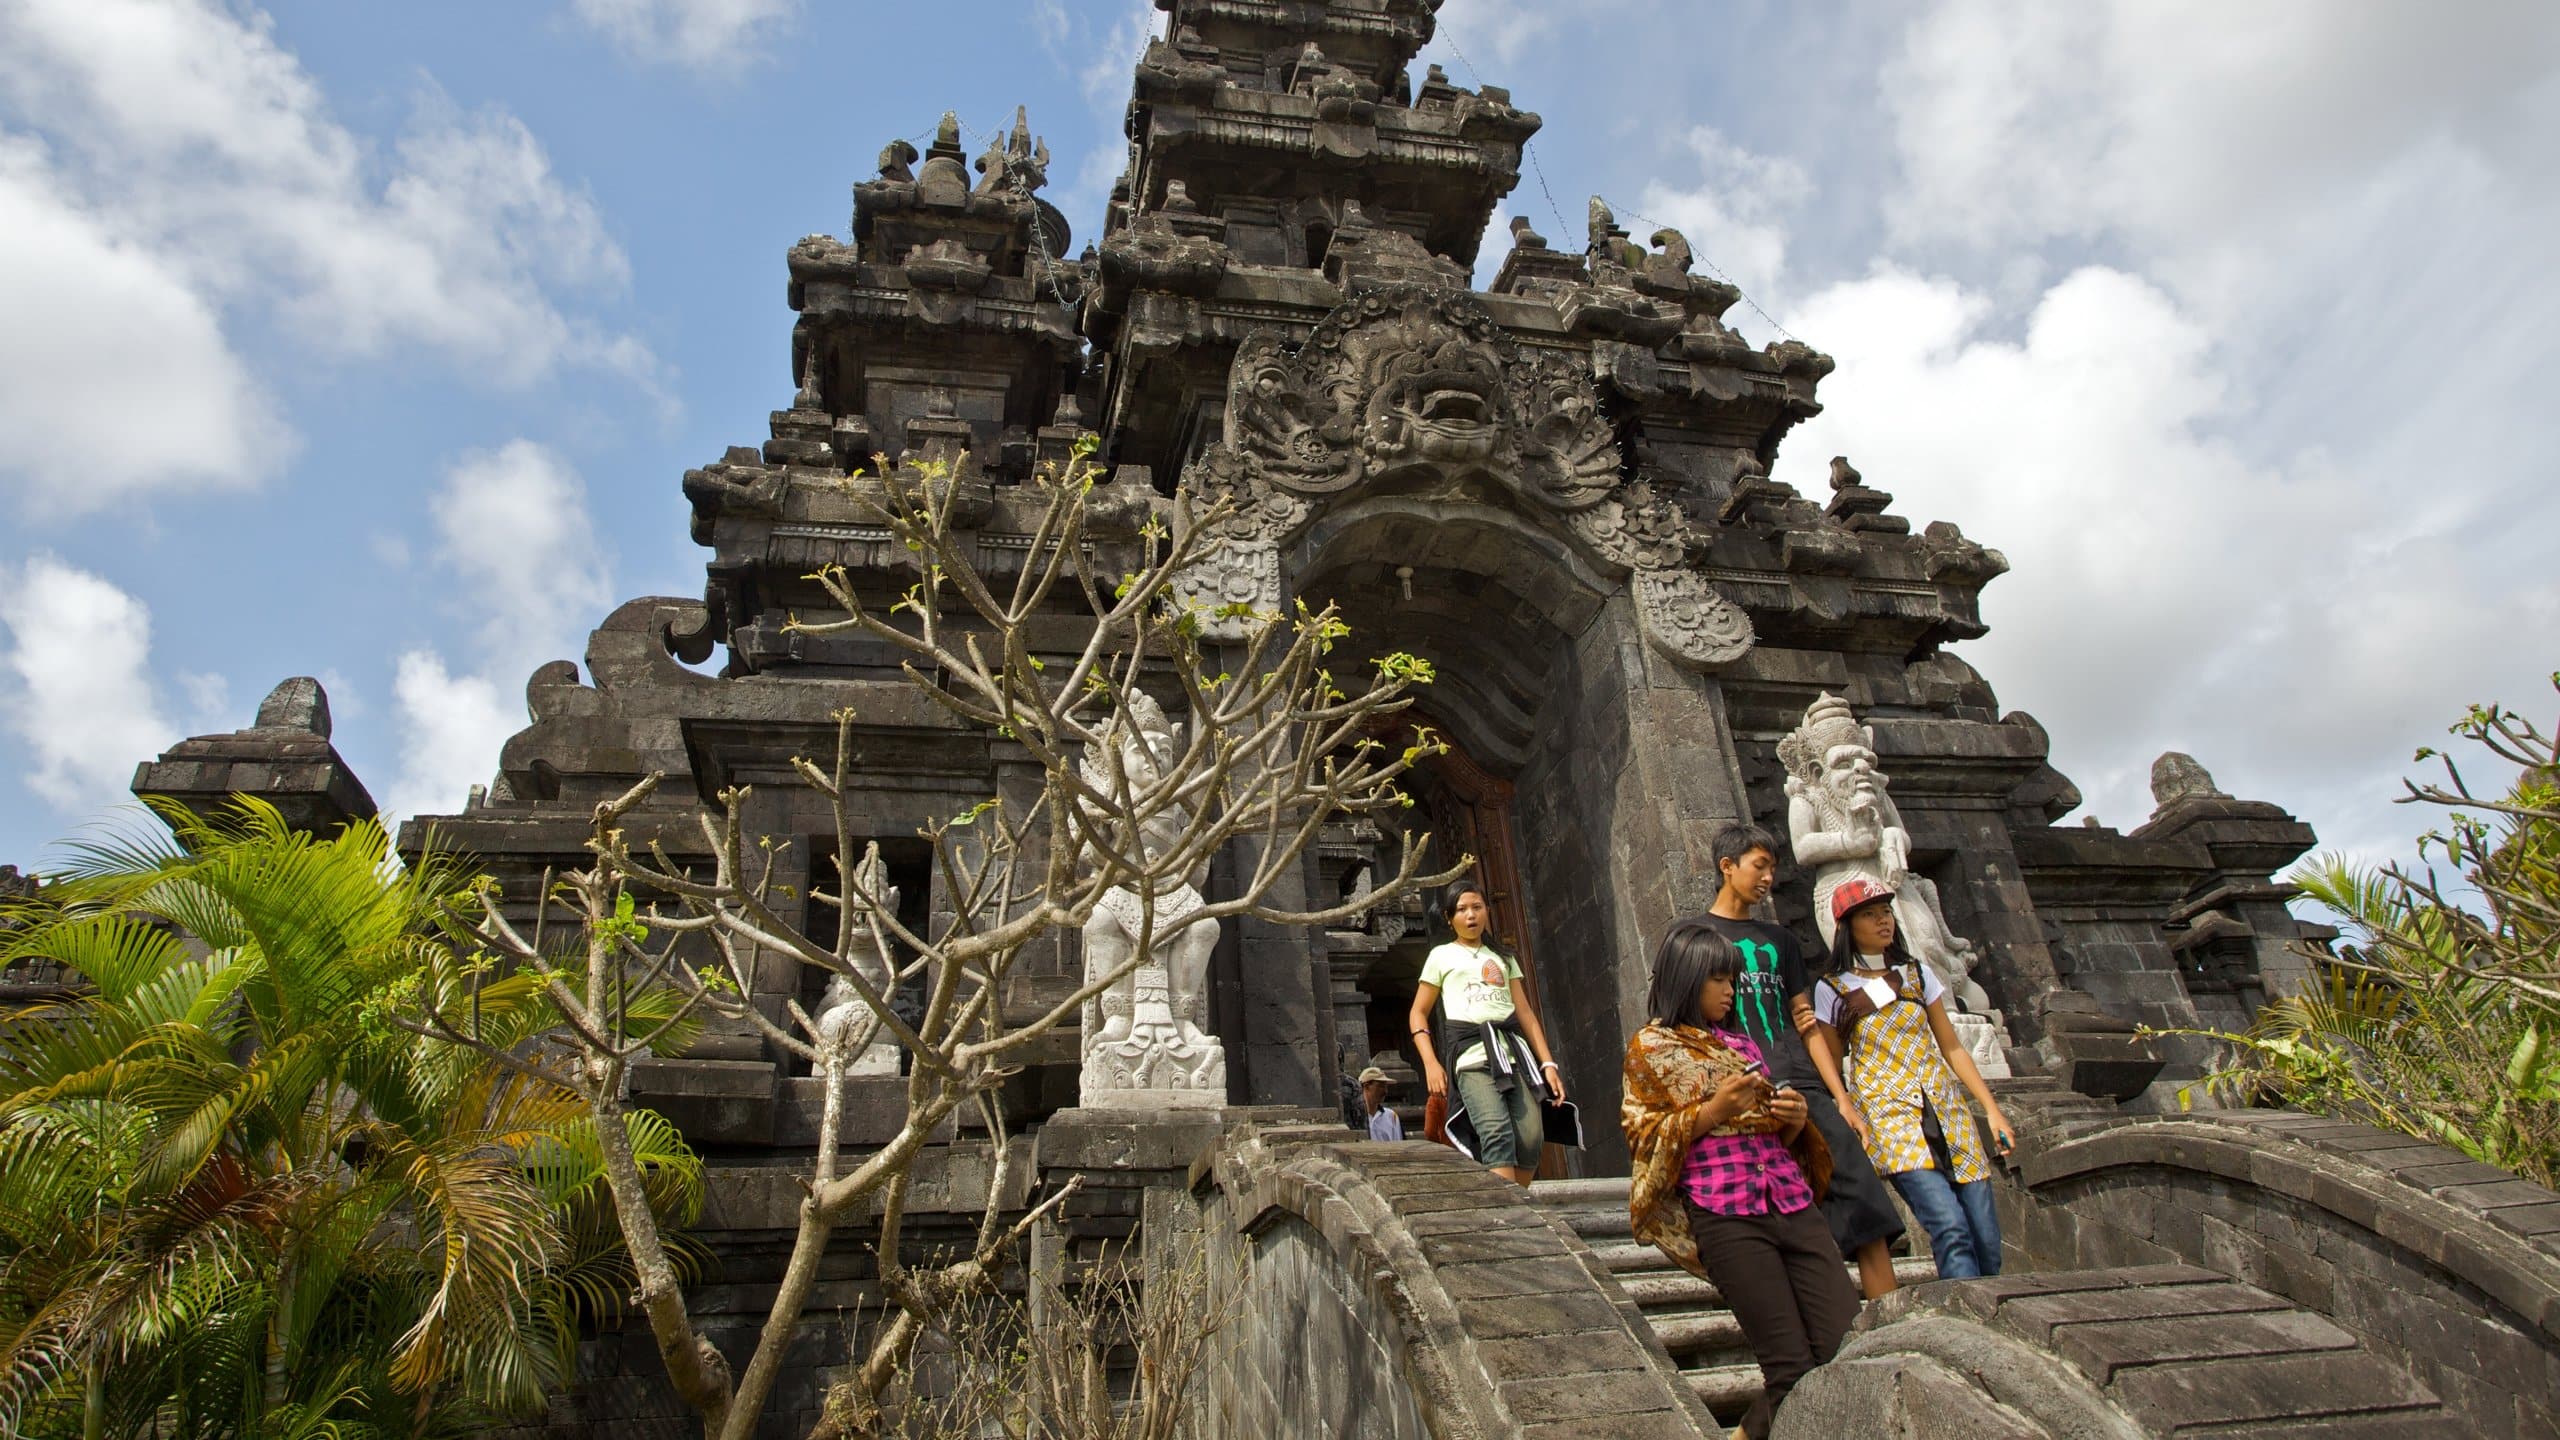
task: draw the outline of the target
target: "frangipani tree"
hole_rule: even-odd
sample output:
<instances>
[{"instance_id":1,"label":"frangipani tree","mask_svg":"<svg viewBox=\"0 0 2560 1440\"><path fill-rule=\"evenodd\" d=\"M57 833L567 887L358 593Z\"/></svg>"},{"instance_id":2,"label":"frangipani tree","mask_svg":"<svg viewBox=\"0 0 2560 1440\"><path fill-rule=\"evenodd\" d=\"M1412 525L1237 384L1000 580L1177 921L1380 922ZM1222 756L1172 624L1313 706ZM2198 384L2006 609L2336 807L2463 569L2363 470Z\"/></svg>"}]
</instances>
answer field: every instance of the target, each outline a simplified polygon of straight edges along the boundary
<instances>
[{"instance_id":1,"label":"frangipani tree","mask_svg":"<svg viewBox=\"0 0 2560 1440\"><path fill-rule=\"evenodd\" d=\"M1036 779L921 827L937 877L939 923L910 928L880 893L851 809L854 713L839 713L835 755L794 761L799 780L834 807L833 881L813 895L835 918L812 932L769 838L746 832L746 792L727 790L698 819L712 862L706 873L634 844L624 823L658 777L595 809L588 869L558 877L545 901L575 922L579 954L552 957L488 895L467 922L474 944L540 985L561 1017L553 1038L576 1056L576 1083L596 1119L647 1317L674 1386L717 1438L745 1440L767 1405L832 1232L858 1217L877 1217L880 1286L896 1308L829 1396L823 1434L870 1434L883 1422L882 1399L923 1325L994 1283L1012 1245L1068 1192L1054 1192L1020 1217L1002 1213L1014 1149L996 1091L1051 1035L1160 954L1154 905L1139 905L1134 943L1114 963L1090 965L1072 991L1021 1014L1020 968L1036 943L1083 930L1113 894L1159 897L1187 887L1221 851L1237 855L1234 884L1182 915L1183 928L1245 917L1291 926L1332 925L1460 873L1422 874L1427 836L1409 836L1393 876L1338 905L1301 909L1273 903L1329 822L1408 805L1396 782L1433 744L1393 750L1365 736L1374 718L1405 708L1431 667L1409 654L1383 657L1352 678L1329 668L1348 627L1330 608L1278 611L1189 601L1191 575L1218 555L1224 506L1148 496L1143 521L1112 535L1097 520L1090 436L1071 462L1024 485L1037 513L1019 569L999 580L982 571L975 535L954 517L965 485L953 464L894 464L844 482L911 555L916 579L900 596L869 595L839 567L814 574L835 613L792 622L807 636L859 633L896 647L908 678L934 704L1027 762ZM662 1027L706 1011L744 1021L830 1079L880 1033L907 1053L904 1120L888 1142L850 1162L839 1157L839 1085L830 1083L791 1253L754 1354L736 1371L695 1326L633 1154L621 1097L630 1065L664 1037L628 1018L637 995L674 996L656 1010ZM991 1138L998 1168L970 1251L924 1272L906 1266L898 1243L914 1166L938 1128L966 1106ZM759 956L789 956L859 1000L862 1024L822 1024L795 1004L779 1019L743 1002ZM456 1036L463 1020L450 1005L426 1010L423 1025ZM922 1010L903 1014L890 1002L897 984L921 988ZM1073 648L1051 648L1062 616L1082 627Z\"/></svg>"}]
</instances>

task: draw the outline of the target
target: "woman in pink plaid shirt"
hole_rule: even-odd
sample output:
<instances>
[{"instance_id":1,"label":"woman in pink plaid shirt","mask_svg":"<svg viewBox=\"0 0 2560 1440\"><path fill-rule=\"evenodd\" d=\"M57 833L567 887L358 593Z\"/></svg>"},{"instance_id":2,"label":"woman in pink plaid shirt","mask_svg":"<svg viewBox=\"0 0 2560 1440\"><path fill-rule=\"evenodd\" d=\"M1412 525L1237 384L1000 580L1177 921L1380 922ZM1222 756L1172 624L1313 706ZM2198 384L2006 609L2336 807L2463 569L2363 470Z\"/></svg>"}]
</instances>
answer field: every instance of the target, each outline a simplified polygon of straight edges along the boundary
<instances>
[{"instance_id":1,"label":"woman in pink plaid shirt","mask_svg":"<svg viewBox=\"0 0 2560 1440\"><path fill-rule=\"evenodd\" d=\"M1829 1178L1829 1158L1800 1093L1772 1085L1755 1042L1728 1024L1742 961L1735 947L1704 924L1692 921L1675 925L1657 954L1649 1007L1653 1019L1630 1041L1621 1114L1634 1164L1629 1205L1635 1233L1716 1286L1740 1323L1764 1374L1764 1391L1739 1428L1751 1440L1766 1436L1774 1411L1804 1373L1832 1357L1861 1303L1817 1201Z\"/></svg>"}]
</instances>

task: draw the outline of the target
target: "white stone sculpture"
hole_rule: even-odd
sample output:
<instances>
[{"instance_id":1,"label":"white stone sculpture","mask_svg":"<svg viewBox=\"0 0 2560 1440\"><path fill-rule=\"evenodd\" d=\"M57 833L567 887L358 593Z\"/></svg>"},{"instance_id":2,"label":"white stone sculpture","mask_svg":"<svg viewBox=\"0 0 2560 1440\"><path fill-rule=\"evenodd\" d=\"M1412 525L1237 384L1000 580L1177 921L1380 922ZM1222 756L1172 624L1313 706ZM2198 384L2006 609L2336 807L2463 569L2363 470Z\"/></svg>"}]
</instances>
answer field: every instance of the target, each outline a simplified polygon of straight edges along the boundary
<instances>
[{"instance_id":1,"label":"white stone sculpture","mask_svg":"<svg viewBox=\"0 0 2560 1440\"><path fill-rule=\"evenodd\" d=\"M1871 730L1858 723L1844 699L1825 693L1809 707L1801 725L1778 743L1779 754L1788 771L1789 829L1795 860L1815 868L1815 918L1825 944L1831 944L1836 926L1830 911L1830 895L1852 878L1863 878L1892 890L1899 938L1912 955L1936 974L1957 1003L1948 1014L1985 1077L2008 1077L2006 1024L1970 973L1978 958L1974 946L1947 926L1936 884L1910 869L1910 837L1877 769Z\"/></svg>"},{"instance_id":2,"label":"white stone sculpture","mask_svg":"<svg viewBox=\"0 0 2560 1440\"><path fill-rule=\"evenodd\" d=\"M814 1021L821 1045L844 1051L844 1074L851 1076L896 1076L899 1072L898 1046L878 1017L861 999L845 976L831 976ZM852 940L844 958L884 1000L894 994L895 968L874 938L868 919L873 912L895 914L901 891L890 885L877 843L871 843L854 871L857 895L870 897L868 905L856 895L840 897L852 915Z\"/></svg>"},{"instance_id":3,"label":"white stone sculpture","mask_svg":"<svg viewBox=\"0 0 2560 1440\"><path fill-rule=\"evenodd\" d=\"M1160 880L1148 890L1124 885L1105 894L1082 931L1086 977L1094 981L1139 958L1135 968L1084 1007L1079 1103L1094 1109L1216 1108L1226 1102L1226 1075L1222 1042L1207 1029L1207 971L1219 934L1216 922L1187 919L1206 904L1198 887L1207 880L1205 861L1188 876ZM1145 791L1179 750L1183 736L1141 692L1106 737L1130 797ZM1114 836L1114 844L1134 843L1151 862L1159 860L1187 826L1187 813L1170 807L1140 824L1136 836ZM1078 766L1087 784L1102 795L1122 794L1106 759L1088 752ZM1113 822L1088 807L1086 821L1109 834Z\"/></svg>"}]
</instances>

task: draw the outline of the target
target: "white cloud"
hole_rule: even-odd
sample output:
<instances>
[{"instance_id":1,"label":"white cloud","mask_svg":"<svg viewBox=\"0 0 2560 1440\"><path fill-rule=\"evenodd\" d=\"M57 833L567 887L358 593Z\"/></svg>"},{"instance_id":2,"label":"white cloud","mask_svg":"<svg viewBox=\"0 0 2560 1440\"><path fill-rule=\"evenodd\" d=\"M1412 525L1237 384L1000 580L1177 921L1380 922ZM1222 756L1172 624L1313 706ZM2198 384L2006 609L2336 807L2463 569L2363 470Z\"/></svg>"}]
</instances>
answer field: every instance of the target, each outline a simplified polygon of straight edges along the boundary
<instances>
[{"instance_id":1,"label":"white cloud","mask_svg":"<svg viewBox=\"0 0 2560 1440\"><path fill-rule=\"evenodd\" d=\"M1843 362L1823 391L1828 411L1789 443L1793 474L1843 448L1914 513L1958 519L2019 566L1985 593L1991 637L1963 648L2007 698L2039 712L2097 814L2124 824L2148 811L2141 770L2157 748L2193 749L2233 789L2287 802L2338 844L2398 852L2427 819L2388 805L2410 754L2475 699L2542 704L2560 599L2536 540L2560 523L2560 499L2543 480L2560 451L2560 417L2545 393L2560 333L2560 287L2549 283L2548 237L2560 229L2560 9L2526 2L2473 6L2453 25L2433 6L2121 0L2058 8L2008 0L1941 0L1914 19L1880 77L1893 164L1881 194L1887 248L1874 276L1808 299L1789 322Z\"/></svg>"},{"instance_id":2,"label":"white cloud","mask_svg":"<svg viewBox=\"0 0 2560 1440\"><path fill-rule=\"evenodd\" d=\"M2349 821L2326 838L2375 849L2389 844L2382 805L2414 739L2434 735L2472 698L2530 681L2549 660L2460 643L2490 614L2524 634L2547 634L2560 616L2560 585L2539 569L2501 572L2463 563L2485 515L2420 522L2405 497L2368 488L2315 452L2256 462L2220 435L2236 394L2208 327L2143 278L2097 266L2076 271L2043 295L2016 341L1995 335L1990 301L1951 281L1889 268L1816 294L1789 323L1822 339L1841 364L1822 389L1826 410L1788 440L1778 475L1818 495L1829 456L1844 452L1916 522L1950 517L2018 563L1984 593L1988 637L1957 648L2016 706L2035 712L2055 738L2056 762L2082 786L2092 813L2124 826L2148 815L2147 764L2162 749L2193 751L2233 790Z\"/></svg>"},{"instance_id":3,"label":"white cloud","mask_svg":"<svg viewBox=\"0 0 2560 1440\"><path fill-rule=\"evenodd\" d=\"M2552 137L2516 129L2560 57L2560 9L2528 0L2466 6L2458 24L2429 4L2363 4L2347 10L2315 0L2271 0L2239 8L2197 0L2121 0L2057 7L2012 0L1943 0L1910 26L1902 52L1880 76L1906 184L1887 209L1906 237L1952 236L1991 245L2120 231L2160 248L2264 244L2263 225L2314 221L2342 192L2366 187L2399 159L2449 141L2498 165L2551 157Z\"/></svg>"},{"instance_id":4,"label":"white cloud","mask_svg":"<svg viewBox=\"0 0 2560 1440\"><path fill-rule=\"evenodd\" d=\"M521 709L506 703L499 685L485 675L449 673L443 658L430 650L402 653L397 663L393 698L400 711L403 751L401 768L383 798L385 812L399 818L459 812L472 786L487 784L496 772L502 743L526 723Z\"/></svg>"},{"instance_id":5,"label":"white cloud","mask_svg":"<svg viewBox=\"0 0 2560 1440\"><path fill-rule=\"evenodd\" d=\"M615 293L628 282L628 264L591 199L553 174L542 147L517 119L497 110L466 114L431 92L389 154L378 154L331 116L324 94L258 10L235 12L209 0L13 0L0 10L0 118L44 139L0 129L0 195L13 222L0 242L14 322L0 349L7 467L40 493L75 489L85 504L155 487L248 483L274 470L287 441L238 357L225 325L271 317L300 343L333 354L369 357L424 349L498 384L522 384L571 366L613 371L650 383L657 367L644 346L563 309L565 292ZM160 409L152 426L98 423L98 407L141 393ZM46 404L56 390L90 397Z\"/></svg>"},{"instance_id":6,"label":"white cloud","mask_svg":"<svg viewBox=\"0 0 2560 1440\"><path fill-rule=\"evenodd\" d=\"M207 734L238 729L246 719L231 712L228 678L220 674L204 672L180 672L174 679L185 702L186 723L191 734Z\"/></svg>"},{"instance_id":7,"label":"white cloud","mask_svg":"<svg viewBox=\"0 0 2560 1440\"><path fill-rule=\"evenodd\" d=\"M516 440L496 450L466 455L450 469L432 502L437 568L452 578L472 629L471 650L457 666L432 649L413 649L399 656L394 688L403 732L403 763L385 805L394 814L444 813L460 808L471 785L489 782L504 741L527 723L514 699L535 667L576 653L576 642L598 621L611 597L609 565L594 532L582 480L562 456L530 441Z\"/></svg>"},{"instance_id":8,"label":"white cloud","mask_svg":"<svg viewBox=\"0 0 2560 1440\"><path fill-rule=\"evenodd\" d=\"M0 571L0 629L7 632L8 649L0 655L0 720L24 743L33 763L23 780L39 796L63 814L82 814L124 797L135 768L179 737L164 713L149 672L151 614L142 602L101 577L40 553L12 571Z\"/></svg>"},{"instance_id":9,"label":"white cloud","mask_svg":"<svg viewBox=\"0 0 2560 1440\"><path fill-rule=\"evenodd\" d=\"M595 536L582 480L562 456L540 445L519 438L494 451L469 454L451 468L432 504L440 564L460 579L473 608L481 612L478 640L483 655L494 660L523 661L526 669L550 658L564 635L582 634L594 611L611 599L608 567Z\"/></svg>"},{"instance_id":10,"label":"white cloud","mask_svg":"<svg viewBox=\"0 0 2560 1440\"><path fill-rule=\"evenodd\" d=\"M0 134L0 286L0 427L0 476L23 483L33 509L71 512L157 489L239 486L270 474L290 450L289 435L223 335L216 313L161 249L126 235L63 192L40 145Z\"/></svg>"},{"instance_id":11,"label":"white cloud","mask_svg":"<svg viewBox=\"0 0 2560 1440\"><path fill-rule=\"evenodd\" d=\"M675 64L708 71L731 70L750 58L756 49L788 26L799 10L798 0L571 0L574 13L628 55L647 62Z\"/></svg>"},{"instance_id":12,"label":"white cloud","mask_svg":"<svg viewBox=\"0 0 2560 1440\"><path fill-rule=\"evenodd\" d=\"M1721 273L1761 304L1775 306L1780 279L1786 269L1790 218L1812 193L1812 183L1802 167L1790 159L1760 155L1739 146L1714 128L1701 125L1688 130L1682 141L1698 160L1702 176L1699 185L1685 189L1658 179L1648 180L1638 199L1638 211L1619 218L1639 242L1648 239L1638 223L1639 215L1681 230L1703 265Z\"/></svg>"},{"instance_id":13,"label":"white cloud","mask_svg":"<svg viewBox=\"0 0 2560 1440\"><path fill-rule=\"evenodd\" d=\"M1450 0L1439 10L1435 30L1438 43L1470 61L1510 62L1519 58L1531 44L1553 28L1558 18L1553 8L1520 0ZM1462 70L1458 78L1471 84Z\"/></svg>"}]
</instances>

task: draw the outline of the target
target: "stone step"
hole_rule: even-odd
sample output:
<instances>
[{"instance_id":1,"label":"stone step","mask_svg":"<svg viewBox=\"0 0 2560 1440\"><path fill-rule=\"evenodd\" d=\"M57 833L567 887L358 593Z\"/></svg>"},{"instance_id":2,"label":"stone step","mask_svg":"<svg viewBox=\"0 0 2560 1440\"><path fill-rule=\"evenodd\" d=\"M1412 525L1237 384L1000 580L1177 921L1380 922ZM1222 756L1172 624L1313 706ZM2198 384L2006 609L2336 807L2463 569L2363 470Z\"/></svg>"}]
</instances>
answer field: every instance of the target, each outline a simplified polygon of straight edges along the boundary
<instances>
[{"instance_id":1,"label":"stone step","mask_svg":"<svg viewBox=\"0 0 2560 1440\"><path fill-rule=\"evenodd\" d=\"M1530 1187L1532 1199L1543 1208L1556 1209L1585 1205L1597 1207L1613 1204L1624 1213L1631 1182L1625 1177L1614 1178L1535 1181Z\"/></svg>"},{"instance_id":2,"label":"stone step","mask_svg":"<svg viewBox=\"0 0 2560 1440\"><path fill-rule=\"evenodd\" d=\"M1657 1270L1672 1273L1683 1273L1655 1246L1630 1240L1614 1244L1591 1246L1595 1257L1614 1274L1625 1275Z\"/></svg>"},{"instance_id":3,"label":"stone step","mask_svg":"<svg viewBox=\"0 0 2560 1440\"><path fill-rule=\"evenodd\" d=\"M1719 1420L1732 1422L1759 1397L1763 1387L1763 1377L1756 1362L1689 1369L1683 1376L1701 1401Z\"/></svg>"},{"instance_id":4,"label":"stone step","mask_svg":"<svg viewBox=\"0 0 2560 1440\"><path fill-rule=\"evenodd\" d=\"M1660 1270L1621 1274L1617 1276L1621 1289L1642 1308L1649 1312L1658 1308L1696 1308L1722 1305L1720 1293L1713 1284L1675 1266Z\"/></svg>"},{"instance_id":5,"label":"stone step","mask_svg":"<svg viewBox=\"0 0 2560 1440\"><path fill-rule=\"evenodd\" d=\"M1713 1284L1671 1264L1654 1252L1661 1263L1653 1267L1612 1270L1621 1288L1648 1314L1656 1308L1722 1308L1722 1297ZM1906 1287L1936 1279L1933 1262L1925 1258L1903 1258L1895 1261L1896 1282Z\"/></svg>"},{"instance_id":6,"label":"stone step","mask_svg":"<svg viewBox=\"0 0 2560 1440\"><path fill-rule=\"evenodd\" d=\"M1715 1308L1648 1313L1646 1317L1667 1349L1675 1358L1703 1351L1748 1347L1740 1323L1733 1313L1719 1305Z\"/></svg>"},{"instance_id":7,"label":"stone step","mask_svg":"<svg viewBox=\"0 0 2560 1440\"><path fill-rule=\"evenodd\" d=\"M1572 1228L1640 1310L1703 1404L1723 1423L1733 1423L1761 1394L1762 1380L1739 1323L1714 1285L1676 1266L1655 1247L1634 1240L1626 1208L1626 1180L1539 1181L1531 1190L1540 1207ZM1898 1282L1911 1286L1936 1278L1932 1260L1922 1256L1894 1261Z\"/></svg>"}]
</instances>

